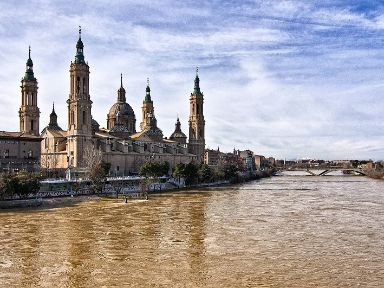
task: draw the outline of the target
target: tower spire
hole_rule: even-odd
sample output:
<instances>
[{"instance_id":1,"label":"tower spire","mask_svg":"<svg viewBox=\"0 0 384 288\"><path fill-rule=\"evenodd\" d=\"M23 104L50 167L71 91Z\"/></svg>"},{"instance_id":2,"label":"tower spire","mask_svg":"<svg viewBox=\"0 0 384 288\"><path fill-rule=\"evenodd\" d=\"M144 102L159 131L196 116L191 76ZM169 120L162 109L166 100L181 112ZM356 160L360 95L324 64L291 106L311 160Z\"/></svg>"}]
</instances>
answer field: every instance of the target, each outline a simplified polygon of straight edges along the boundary
<instances>
[{"instance_id":1,"label":"tower spire","mask_svg":"<svg viewBox=\"0 0 384 288\"><path fill-rule=\"evenodd\" d=\"M117 101L120 102L126 102L126 98L125 93L126 95L125 89L123 87L122 76L122 72L121 75L121 85L119 89L118 90L118 96Z\"/></svg>"},{"instance_id":2,"label":"tower spire","mask_svg":"<svg viewBox=\"0 0 384 288\"><path fill-rule=\"evenodd\" d=\"M144 102L151 102L152 100L151 101L150 89L149 82L149 78L147 78L147 81L146 94Z\"/></svg>"},{"instance_id":3,"label":"tower spire","mask_svg":"<svg viewBox=\"0 0 384 288\"><path fill-rule=\"evenodd\" d=\"M31 46L29 46L28 58L26 64L26 70L24 78L24 80L36 80L35 76L34 78L33 66L33 62L31 58Z\"/></svg>"},{"instance_id":4,"label":"tower spire","mask_svg":"<svg viewBox=\"0 0 384 288\"><path fill-rule=\"evenodd\" d=\"M197 65L196 70L196 75L194 83L195 84L194 87L194 93L199 94L201 93L199 85L198 69L199 69Z\"/></svg>"},{"instance_id":5,"label":"tower spire","mask_svg":"<svg viewBox=\"0 0 384 288\"><path fill-rule=\"evenodd\" d=\"M84 46L82 41L81 38L81 26L79 26L79 38L77 42L76 47L75 63L78 64L86 64L84 58L83 50Z\"/></svg>"}]
</instances>

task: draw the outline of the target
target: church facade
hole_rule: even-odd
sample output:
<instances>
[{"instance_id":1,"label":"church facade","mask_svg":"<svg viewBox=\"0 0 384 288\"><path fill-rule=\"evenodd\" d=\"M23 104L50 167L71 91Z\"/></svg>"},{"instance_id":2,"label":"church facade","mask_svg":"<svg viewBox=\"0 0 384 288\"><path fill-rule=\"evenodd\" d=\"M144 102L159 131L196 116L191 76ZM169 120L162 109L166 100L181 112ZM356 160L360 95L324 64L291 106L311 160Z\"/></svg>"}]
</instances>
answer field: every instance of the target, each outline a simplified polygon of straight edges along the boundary
<instances>
[{"instance_id":1,"label":"church facade","mask_svg":"<svg viewBox=\"0 0 384 288\"><path fill-rule=\"evenodd\" d=\"M89 67L84 56L84 45L81 38L81 29L76 46L75 60L70 65L70 80L69 95L67 102L68 115L67 113L68 124L64 131L58 124L56 112L53 107L49 123L41 132L41 168L66 170L72 173L84 171L87 167L86 151L90 149L101 151L103 161L111 165L110 174L118 176L127 175L138 172L142 164L148 161L167 161L173 168L176 164L194 162L199 163L203 161L205 146L205 122L203 112L204 95L200 90L198 72L195 78L194 89L190 96L189 137L189 143L186 136L182 131L179 119L175 122L175 130L169 138L164 137L162 130L157 126L154 103L151 96L151 91L148 79L141 111L141 121L137 132L136 127L136 118L133 108L126 102L126 94L123 84L122 74L116 101L109 110L106 118L107 122L106 129L101 127L92 117L92 107L93 103L90 97ZM38 129L38 118L28 118L27 115L39 115L34 111L24 112L22 105L20 115L25 115L22 120L20 116L20 126L30 125L30 130ZM37 95L37 87L31 95L33 104L33 95Z\"/></svg>"}]
</instances>

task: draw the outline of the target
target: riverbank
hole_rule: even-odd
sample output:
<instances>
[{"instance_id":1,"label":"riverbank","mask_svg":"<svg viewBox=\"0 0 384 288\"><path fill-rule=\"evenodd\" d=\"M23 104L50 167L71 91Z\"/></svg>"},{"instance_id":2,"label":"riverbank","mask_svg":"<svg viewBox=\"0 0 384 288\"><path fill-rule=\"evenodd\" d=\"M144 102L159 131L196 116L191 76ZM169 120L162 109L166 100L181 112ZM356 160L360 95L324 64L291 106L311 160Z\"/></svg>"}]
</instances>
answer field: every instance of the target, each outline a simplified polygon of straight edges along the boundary
<instances>
[{"instance_id":1,"label":"riverbank","mask_svg":"<svg viewBox=\"0 0 384 288\"><path fill-rule=\"evenodd\" d=\"M136 199L145 198L145 194L140 191L139 187L135 188L137 189L129 190L129 192L117 193L113 190L107 189L100 193L94 194L89 192L85 193L74 193L74 191L63 191L46 194L47 195L39 194L37 197L25 199L20 199L0 200L0 209L24 209L40 207L47 208L53 208L74 205L80 202L94 200L98 198L103 199L108 198L112 199L121 198ZM148 191L146 191L147 195L155 195L176 192L185 192L196 189L214 188L216 187L229 186L245 182L253 181L272 176L272 173L266 172L263 171L254 175L251 177L242 177L240 181L234 181L224 180L207 183L203 183L187 186L178 186L174 182L172 186L170 183L154 183Z\"/></svg>"},{"instance_id":2,"label":"riverbank","mask_svg":"<svg viewBox=\"0 0 384 288\"><path fill-rule=\"evenodd\" d=\"M369 169L364 171L367 177L375 179L379 179L384 180L384 171L380 171L373 169Z\"/></svg>"}]
</instances>

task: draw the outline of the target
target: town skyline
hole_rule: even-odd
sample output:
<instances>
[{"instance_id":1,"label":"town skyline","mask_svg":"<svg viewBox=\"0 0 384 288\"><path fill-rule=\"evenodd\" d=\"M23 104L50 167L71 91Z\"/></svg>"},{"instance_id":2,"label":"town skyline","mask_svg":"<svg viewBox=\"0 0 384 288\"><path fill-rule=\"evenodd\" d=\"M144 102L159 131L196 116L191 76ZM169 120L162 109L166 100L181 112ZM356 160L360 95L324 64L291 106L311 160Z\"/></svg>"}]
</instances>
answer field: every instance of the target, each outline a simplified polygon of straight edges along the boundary
<instances>
[{"instance_id":1,"label":"town skyline","mask_svg":"<svg viewBox=\"0 0 384 288\"><path fill-rule=\"evenodd\" d=\"M0 81L0 97L1 101L0 130L18 131L18 119L17 108L20 104L20 80L24 73L29 46L31 44L35 75L39 82L38 103L41 110L40 127L46 127L54 100L60 126L67 127L68 67L74 56L78 25L82 25L85 57L90 67L90 92L93 103L92 114L102 127L106 127L106 111L115 102L122 72L124 88L127 92L127 101L138 116L145 96L146 81L149 76L158 125L168 138L179 115L183 131L187 132L189 107L185 104L192 92L196 66L200 66L201 89L205 96L206 148L225 150L249 149L258 154L284 159L304 158L327 159L384 159L383 135L382 130L384 102L382 98L384 87L380 76L384 65L380 45L384 28L383 5L358 5L356 1L324 1L320 4L306 4L302 1L283 1L278 4L264 1L244 2L239 7L220 1L212 5L197 1L182 4L172 1L165 1L155 7L146 2L131 1L104 9L108 2L98 1L90 5L83 2L70 8L55 2L38 1L34 4L41 13L32 14L26 3L15 4L10 1L0 3L0 55L3 65Z\"/></svg>"}]
</instances>

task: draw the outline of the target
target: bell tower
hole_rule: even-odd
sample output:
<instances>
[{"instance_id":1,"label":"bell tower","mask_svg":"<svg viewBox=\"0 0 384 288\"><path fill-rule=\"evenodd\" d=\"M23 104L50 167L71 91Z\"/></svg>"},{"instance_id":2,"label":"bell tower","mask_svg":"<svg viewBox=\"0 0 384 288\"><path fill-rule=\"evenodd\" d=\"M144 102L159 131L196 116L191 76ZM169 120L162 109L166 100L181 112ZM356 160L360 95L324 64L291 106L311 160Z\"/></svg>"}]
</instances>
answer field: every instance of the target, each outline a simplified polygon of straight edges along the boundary
<instances>
[{"instance_id":1,"label":"bell tower","mask_svg":"<svg viewBox=\"0 0 384 288\"><path fill-rule=\"evenodd\" d=\"M154 114L153 101L152 101L150 93L149 78L147 78L147 83L145 99L144 98L142 109L142 121L140 124L140 128L142 132L146 127L150 125L150 119L153 115Z\"/></svg>"},{"instance_id":2,"label":"bell tower","mask_svg":"<svg viewBox=\"0 0 384 288\"><path fill-rule=\"evenodd\" d=\"M203 161L204 157L205 143L205 123L203 111L203 105L204 101L203 94L200 90L198 72L198 68L196 68L196 75L194 83L194 90L190 97L190 105L189 128L189 139L188 148L189 152L196 155L199 162Z\"/></svg>"},{"instance_id":3,"label":"bell tower","mask_svg":"<svg viewBox=\"0 0 384 288\"><path fill-rule=\"evenodd\" d=\"M83 50L84 46L81 37L81 27L79 27L79 38L76 45L76 50L75 61L71 63L69 73L70 71L70 93L67 101L68 107L68 156L69 166L77 167L81 167L84 165L83 160L83 153L88 143L90 144L92 136L92 117L91 112L92 104L89 93L89 65L85 62Z\"/></svg>"},{"instance_id":4,"label":"bell tower","mask_svg":"<svg viewBox=\"0 0 384 288\"><path fill-rule=\"evenodd\" d=\"M19 109L20 128L20 132L21 132L37 136L40 135L39 128L39 121L40 111L37 105L37 95L38 85L37 80L34 76L33 67L33 62L31 58L31 50L29 46L29 57L26 63L26 70L25 75L21 81L21 105Z\"/></svg>"}]
</instances>

